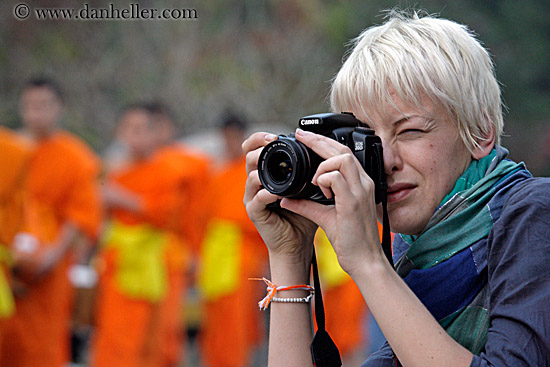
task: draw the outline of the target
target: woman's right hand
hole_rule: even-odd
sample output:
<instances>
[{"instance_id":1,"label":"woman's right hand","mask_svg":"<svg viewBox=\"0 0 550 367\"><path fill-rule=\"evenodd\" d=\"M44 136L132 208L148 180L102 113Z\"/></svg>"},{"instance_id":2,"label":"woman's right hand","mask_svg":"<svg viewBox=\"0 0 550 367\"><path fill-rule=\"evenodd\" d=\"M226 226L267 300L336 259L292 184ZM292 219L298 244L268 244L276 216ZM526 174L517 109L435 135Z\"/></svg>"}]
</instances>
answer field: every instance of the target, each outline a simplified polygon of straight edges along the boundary
<instances>
[{"instance_id":1,"label":"woman's right hand","mask_svg":"<svg viewBox=\"0 0 550 367\"><path fill-rule=\"evenodd\" d=\"M271 210L265 207L281 198L270 193L262 187L258 173L258 159L261 151L269 143L277 139L276 135L265 133L254 133L242 145L246 158L248 176L243 200L248 214L264 241L269 251L270 274L272 282L279 286L287 286L305 284L309 283L313 244L313 239L317 225L304 217L281 208ZM298 303L290 304L276 303L270 305L269 349L268 366L311 366L311 355L309 350L312 338L312 323L309 305ZM301 290L288 290L282 291L282 297L306 297L308 292ZM282 202L288 200L294 200L286 198Z\"/></svg>"},{"instance_id":2,"label":"woman's right hand","mask_svg":"<svg viewBox=\"0 0 550 367\"><path fill-rule=\"evenodd\" d=\"M281 198L269 192L262 187L258 173L258 158L264 146L277 139L276 135L265 133L253 133L243 144L243 150L246 155L246 165L248 177L245 190L244 201L248 215L256 227L267 246L271 257L285 258L289 261L310 263L312 254L313 240L317 225L304 217L281 208L274 211L265 207Z\"/></svg>"}]
</instances>

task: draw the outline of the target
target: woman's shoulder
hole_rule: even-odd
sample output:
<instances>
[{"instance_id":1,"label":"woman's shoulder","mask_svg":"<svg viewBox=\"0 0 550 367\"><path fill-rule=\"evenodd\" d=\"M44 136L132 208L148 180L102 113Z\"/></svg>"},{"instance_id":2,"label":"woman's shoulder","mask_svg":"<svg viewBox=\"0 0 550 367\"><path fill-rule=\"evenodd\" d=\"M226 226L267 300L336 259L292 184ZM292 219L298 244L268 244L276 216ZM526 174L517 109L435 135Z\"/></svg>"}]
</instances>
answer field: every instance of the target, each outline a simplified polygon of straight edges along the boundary
<instances>
[{"instance_id":1,"label":"woman's shoulder","mask_svg":"<svg viewBox=\"0 0 550 367\"><path fill-rule=\"evenodd\" d=\"M541 266L546 267L550 260L550 178L539 178L531 177L517 183L510 189L500 215L494 224L488 239L489 271L493 270L497 273L520 272L525 273L527 268L534 269Z\"/></svg>"},{"instance_id":2,"label":"woman's shoulder","mask_svg":"<svg viewBox=\"0 0 550 367\"><path fill-rule=\"evenodd\" d=\"M488 239L488 281L491 292L490 309L491 325L484 353L480 356L475 356L471 366L506 365L535 366L550 362L550 356L544 346L550 342L546 326L550 324L550 310L547 306L550 302L550 272L547 267L550 262L550 178L527 178L514 185L510 190L500 217L495 223Z\"/></svg>"},{"instance_id":3,"label":"woman's shoulder","mask_svg":"<svg viewBox=\"0 0 550 367\"><path fill-rule=\"evenodd\" d=\"M550 206L550 177L531 177L516 184L510 191L510 192L507 204L513 203L514 204L527 204L531 203Z\"/></svg>"},{"instance_id":4,"label":"woman's shoulder","mask_svg":"<svg viewBox=\"0 0 550 367\"><path fill-rule=\"evenodd\" d=\"M546 241L550 241L550 178L542 177L531 177L514 184L507 194L500 217L494 224L492 237L496 238L501 242L507 239L513 239L532 240L534 236L538 238L538 241L543 240L542 234L547 234Z\"/></svg>"}]
</instances>

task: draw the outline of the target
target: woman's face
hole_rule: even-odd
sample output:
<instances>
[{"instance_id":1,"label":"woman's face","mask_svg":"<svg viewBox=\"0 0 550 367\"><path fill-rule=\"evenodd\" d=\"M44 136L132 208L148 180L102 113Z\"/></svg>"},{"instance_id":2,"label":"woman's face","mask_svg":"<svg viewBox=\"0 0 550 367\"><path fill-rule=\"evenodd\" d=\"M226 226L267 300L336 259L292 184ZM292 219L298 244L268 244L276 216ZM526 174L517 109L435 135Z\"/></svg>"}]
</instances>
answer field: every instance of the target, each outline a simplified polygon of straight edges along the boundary
<instances>
[{"instance_id":1,"label":"woman's face","mask_svg":"<svg viewBox=\"0 0 550 367\"><path fill-rule=\"evenodd\" d=\"M388 211L392 232L417 235L425 226L442 200L453 188L456 181L470 164L472 156L459 136L458 130L446 114L439 110L427 98L423 105L424 109L420 109L402 102L393 93L395 107L388 106L378 118L368 124L382 140L383 148L384 165L388 186ZM365 122L369 120L357 110L356 117Z\"/></svg>"}]
</instances>

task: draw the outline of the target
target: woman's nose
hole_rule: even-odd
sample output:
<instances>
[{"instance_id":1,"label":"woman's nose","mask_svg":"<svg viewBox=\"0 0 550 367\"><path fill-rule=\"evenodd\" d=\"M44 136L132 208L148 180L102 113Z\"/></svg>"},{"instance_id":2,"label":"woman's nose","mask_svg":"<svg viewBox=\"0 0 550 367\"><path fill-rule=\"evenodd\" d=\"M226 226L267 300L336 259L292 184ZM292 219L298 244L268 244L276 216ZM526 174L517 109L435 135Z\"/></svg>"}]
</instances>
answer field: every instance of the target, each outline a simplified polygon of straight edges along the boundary
<instances>
[{"instance_id":1,"label":"woman's nose","mask_svg":"<svg viewBox=\"0 0 550 367\"><path fill-rule=\"evenodd\" d=\"M393 173L401 169L403 165L400 152L398 147L394 144L382 138L383 151L384 167L385 173L388 177Z\"/></svg>"}]
</instances>

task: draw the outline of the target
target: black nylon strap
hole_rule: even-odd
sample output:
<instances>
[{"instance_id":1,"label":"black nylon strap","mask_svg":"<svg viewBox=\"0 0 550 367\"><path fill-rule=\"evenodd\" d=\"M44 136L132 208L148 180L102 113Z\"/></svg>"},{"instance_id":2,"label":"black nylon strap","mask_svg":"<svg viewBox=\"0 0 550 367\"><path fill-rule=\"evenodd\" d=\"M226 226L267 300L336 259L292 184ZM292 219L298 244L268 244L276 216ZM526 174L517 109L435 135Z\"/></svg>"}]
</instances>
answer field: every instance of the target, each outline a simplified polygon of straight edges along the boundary
<instances>
[{"instance_id":1,"label":"black nylon strap","mask_svg":"<svg viewBox=\"0 0 550 367\"><path fill-rule=\"evenodd\" d=\"M383 224L382 241L381 245L384 253L389 263L390 263L393 268L394 266L392 255L391 241L391 237L388 212L387 211L387 196L385 192L382 197L383 219Z\"/></svg>"},{"instance_id":2,"label":"black nylon strap","mask_svg":"<svg viewBox=\"0 0 550 367\"><path fill-rule=\"evenodd\" d=\"M323 330L325 329L325 317L322 293L321 291L317 292L318 288L320 291L320 280L318 272L318 268L316 258L315 246L313 249L312 262L312 270L314 283L315 295L314 293L315 301L315 308L316 318L318 329Z\"/></svg>"},{"instance_id":3,"label":"black nylon strap","mask_svg":"<svg viewBox=\"0 0 550 367\"><path fill-rule=\"evenodd\" d=\"M325 317L324 308L315 251L313 247L312 267L315 295L315 315L318 328L311 345L311 349L313 364L318 367L340 367L342 364L338 348L332 340L325 328ZM383 212L383 226L382 241L381 245L385 256L393 268L392 250L391 247L391 237L388 212L387 211L387 185L385 179L381 144L377 144L375 151L375 158L377 159L378 175L380 179L380 196Z\"/></svg>"},{"instance_id":4,"label":"black nylon strap","mask_svg":"<svg viewBox=\"0 0 550 367\"><path fill-rule=\"evenodd\" d=\"M319 277L315 251L313 247L312 266L315 294L315 315L318 328L311 345L311 353L314 366L321 367L340 367L342 364L338 348L332 340L325 328L325 316Z\"/></svg>"},{"instance_id":5,"label":"black nylon strap","mask_svg":"<svg viewBox=\"0 0 550 367\"><path fill-rule=\"evenodd\" d=\"M383 219L382 224L383 226L382 241L381 245L384 253L389 263L393 266L392 252L391 245L391 237L389 219L387 208L387 183L385 177L383 158L383 148L381 143L375 144L374 154L377 161L376 165L378 169L378 176L380 179L379 187L380 195L379 195L382 206L383 212Z\"/></svg>"}]
</instances>

